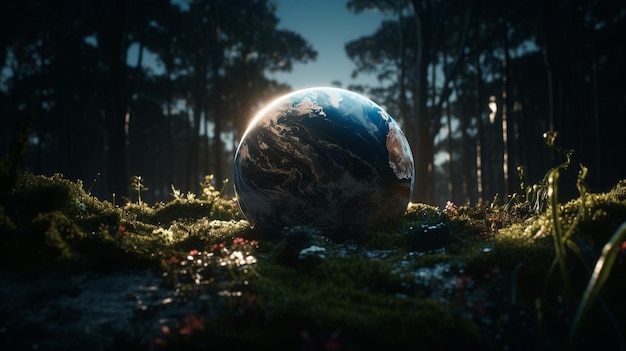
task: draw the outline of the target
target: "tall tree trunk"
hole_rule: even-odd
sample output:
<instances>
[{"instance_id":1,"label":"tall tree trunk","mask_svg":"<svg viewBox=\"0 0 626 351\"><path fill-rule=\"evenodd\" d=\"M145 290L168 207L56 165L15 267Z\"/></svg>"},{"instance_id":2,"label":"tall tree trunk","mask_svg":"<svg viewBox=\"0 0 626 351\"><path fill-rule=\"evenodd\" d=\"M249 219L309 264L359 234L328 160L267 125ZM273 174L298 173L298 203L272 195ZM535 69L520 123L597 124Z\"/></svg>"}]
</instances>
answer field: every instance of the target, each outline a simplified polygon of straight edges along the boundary
<instances>
[{"instance_id":1,"label":"tall tree trunk","mask_svg":"<svg viewBox=\"0 0 626 351\"><path fill-rule=\"evenodd\" d=\"M460 156L462 168L462 181L461 186L462 194L461 198L464 204L468 204L471 203L472 195L470 191L470 184L471 174L473 169L467 148L470 146L468 131L469 120L471 116L465 107L461 114L459 127L461 131L461 141Z\"/></svg>"},{"instance_id":2,"label":"tall tree trunk","mask_svg":"<svg viewBox=\"0 0 626 351\"><path fill-rule=\"evenodd\" d=\"M213 156L214 160L214 178L218 189L223 180L224 174L223 170L224 166L223 144L221 138L223 131L222 98L222 82L220 74L220 70L223 65L223 48L220 40L221 34L219 1L217 1L213 8L213 20L215 27L212 34L213 35L212 64L213 91L212 96L214 131Z\"/></svg>"},{"instance_id":3,"label":"tall tree trunk","mask_svg":"<svg viewBox=\"0 0 626 351\"><path fill-rule=\"evenodd\" d=\"M447 151L448 165L447 169L448 175L448 184L447 188L448 192L448 198L451 202L454 198L455 185L454 187L455 178L453 170L453 154L452 131L452 121L449 100L446 104L446 119L447 141Z\"/></svg>"},{"instance_id":4,"label":"tall tree trunk","mask_svg":"<svg viewBox=\"0 0 626 351\"><path fill-rule=\"evenodd\" d=\"M398 88L399 96L398 95L400 119L402 120L405 133L413 153L416 149L415 140L416 139L415 126L411 117L410 119L410 109L407 98L407 74L406 51L406 46L404 34L405 26L405 20L403 14L403 5L399 2L397 9L398 19L398 41L399 45L398 50L398 59L396 63L398 67L398 77L397 77L399 89Z\"/></svg>"},{"instance_id":5,"label":"tall tree trunk","mask_svg":"<svg viewBox=\"0 0 626 351\"><path fill-rule=\"evenodd\" d=\"M188 191L192 191L200 181L199 176L198 164L200 159L200 127L202 124L202 114L203 108L200 102L202 95L198 90L202 90L197 86L193 89L197 91L192 95L196 96L193 98L194 104L192 109L193 117L193 125L191 138L187 156L187 169L186 186ZM195 79L199 81L203 79L198 75ZM200 85L203 83L197 82L196 84Z\"/></svg>"},{"instance_id":6,"label":"tall tree trunk","mask_svg":"<svg viewBox=\"0 0 626 351\"><path fill-rule=\"evenodd\" d=\"M504 52L502 64L502 100L501 104L502 108L502 138L503 146L502 161L503 183L503 200L506 201L509 194L509 153L508 130L508 92L509 88L508 77L508 63L509 59L508 40L508 26L505 25L503 43L503 50Z\"/></svg>"},{"instance_id":7,"label":"tall tree trunk","mask_svg":"<svg viewBox=\"0 0 626 351\"><path fill-rule=\"evenodd\" d=\"M127 88L124 81L124 68L126 63L125 40L125 24L127 12L127 3L122 0L117 0L113 3L102 4L99 0L92 1L100 26L98 36L98 42L103 52L108 70L104 80L103 91L105 98L104 110L107 132L108 189L111 194L120 198L127 197L129 188L129 180L127 172L127 163L125 132L125 121Z\"/></svg>"},{"instance_id":8,"label":"tall tree trunk","mask_svg":"<svg viewBox=\"0 0 626 351\"><path fill-rule=\"evenodd\" d=\"M477 49L477 45L475 45L474 58L476 72L474 86L476 125L477 130L476 139L476 146L475 150L476 154L476 180L477 202L482 202L484 194L483 183L483 149L482 151L483 139L482 115L481 100L482 102L481 86L481 78L482 72L480 68L480 56Z\"/></svg>"},{"instance_id":9,"label":"tall tree trunk","mask_svg":"<svg viewBox=\"0 0 626 351\"><path fill-rule=\"evenodd\" d=\"M415 184L413 198L414 201L427 203L432 202L433 189L434 185L431 176L433 161L434 147L429 129L429 119L426 101L427 97L427 80L426 76L427 72L427 66L425 58L426 47L423 32L423 13L422 2L418 0L413 0L413 4L416 24L416 30L415 35L417 44L414 70L415 74L413 88L413 102L416 124L416 139L414 144L418 150L414 151L415 157Z\"/></svg>"},{"instance_id":10,"label":"tall tree trunk","mask_svg":"<svg viewBox=\"0 0 626 351\"><path fill-rule=\"evenodd\" d=\"M459 109L458 115L459 125L459 130L461 134L461 145L458 150L461 170L461 190L460 197L464 204L470 204L472 199L472 194L470 194L470 187L469 185L472 172L474 168L471 163L470 157L468 155L468 150L470 137L468 134L468 127L471 123L471 113L469 113L466 104L458 103ZM453 82L454 90L457 96L461 96L461 92L454 81Z\"/></svg>"}]
</instances>

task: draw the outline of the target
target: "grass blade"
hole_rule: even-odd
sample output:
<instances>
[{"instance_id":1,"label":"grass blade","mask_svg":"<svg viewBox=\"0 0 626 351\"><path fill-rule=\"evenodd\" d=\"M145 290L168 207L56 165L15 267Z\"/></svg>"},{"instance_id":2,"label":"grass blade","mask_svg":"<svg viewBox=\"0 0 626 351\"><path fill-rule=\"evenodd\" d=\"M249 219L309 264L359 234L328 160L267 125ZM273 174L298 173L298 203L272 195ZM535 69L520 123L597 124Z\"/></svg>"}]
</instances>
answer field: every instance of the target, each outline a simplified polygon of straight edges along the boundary
<instances>
[{"instance_id":1,"label":"grass blade","mask_svg":"<svg viewBox=\"0 0 626 351\"><path fill-rule=\"evenodd\" d=\"M606 243L596 264L583 296L581 303L579 305L573 320L568 339L568 346L571 348L574 344L579 333L582 323L598 298L600 291L607 280L623 241L626 240L626 221L618 229L610 240Z\"/></svg>"}]
</instances>

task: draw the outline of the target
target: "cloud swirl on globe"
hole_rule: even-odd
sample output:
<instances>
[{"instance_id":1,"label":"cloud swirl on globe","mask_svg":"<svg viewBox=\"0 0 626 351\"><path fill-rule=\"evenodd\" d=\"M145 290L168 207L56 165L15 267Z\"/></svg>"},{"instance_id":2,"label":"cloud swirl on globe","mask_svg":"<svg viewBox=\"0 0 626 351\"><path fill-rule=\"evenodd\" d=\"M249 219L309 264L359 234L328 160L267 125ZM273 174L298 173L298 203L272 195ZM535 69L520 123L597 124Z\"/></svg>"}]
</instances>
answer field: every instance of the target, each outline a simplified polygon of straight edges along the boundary
<instances>
[{"instance_id":1,"label":"cloud swirl on globe","mask_svg":"<svg viewBox=\"0 0 626 351\"><path fill-rule=\"evenodd\" d=\"M406 209L414 186L414 163L410 147L399 125L379 106L368 98L350 91L337 88L322 87L299 90L276 99L255 116L240 141L234 158L234 189L240 208L251 224L265 232L277 234L285 227L304 225L316 228L328 236L352 235L373 228L386 221L401 216Z\"/></svg>"}]
</instances>

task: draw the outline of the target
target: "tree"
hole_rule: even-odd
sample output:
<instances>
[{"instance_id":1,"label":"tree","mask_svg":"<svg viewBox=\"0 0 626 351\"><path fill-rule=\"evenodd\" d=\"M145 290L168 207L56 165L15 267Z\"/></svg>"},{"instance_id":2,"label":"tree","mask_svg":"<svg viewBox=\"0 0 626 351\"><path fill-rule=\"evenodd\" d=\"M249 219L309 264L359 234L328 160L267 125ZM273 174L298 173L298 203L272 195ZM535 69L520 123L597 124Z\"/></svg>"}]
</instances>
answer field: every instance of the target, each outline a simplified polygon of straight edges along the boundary
<instances>
[{"instance_id":1,"label":"tree","mask_svg":"<svg viewBox=\"0 0 626 351\"><path fill-rule=\"evenodd\" d=\"M221 137L233 129L234 140L243 133L249 117L261 104L281 90L286 91L289 87L266 79L266 73L270 71L289 71L294 61L305 62L315 58L316 53L299 34L277 29L278 21L273 3L265 0L249 1L215 1L197 0L189 3L189 9L172 9L167 16L161 16L153 31L156 39L150 41L149 48L159 55L158 60L165 66L168 84L176 87L178 96L191 110L193 129L186 164L188 176L187 188L193 189L201 177L208 172L214 173L217 184L226 177L225 167L231 162L224 157L228 150ZM210 143L210 154L201 153L201 139ZM209 144L203 149L209 152Z\"/></svg>"},{"instance_id":2,"label":"tree","mask_svg":"<svg viewBox=\"0 0 626 351\"><path fill-rule=\"evenodd\" d=\"M156 3L146 0L129 2L122 0L109 1L97 0L91 1L97 25L96 35L98 48L101 53L104 70L101 83L103 95L103 110L106 123L108 165L107 169L109 184L109 191L122 197L128 194L127 152L126 147L128 140L128 125L131 112L131 97L134 92L130 84L131 74L128 69L127 64L128 49L134 39L141 38L143 30L154 17L154 12L166 6L167 2L163 0Z\"/></svg>"},{"instance_id":3,"label":"tree","mask_svg":"<svg viewBox=\"0 0 626 351\"><path fill-rule=\"evenodd\" d=\"M466 53L465 49L472 16L472 9L466 12L447 12L451 7L451 3L444 1L419 1L405 2L402 7L396 2L385 1L353 0L348 3L349 8L360 11L371 7L387 11L392 10L396 12L399 19L397 24L383 23L379 31L373 35L346 44L347 53L353 60L362 61L360 70L393 64L401 66L393 68L402 72L406 69L405 64L411 61L410 67L411 75L400 74L400 91L406 95L405 85L411 86L412 109L409 116L402 116L414 154L416 174L415 179L416 185L413 197L414 201L432 202L433 198L434 178L433 173L434 139L441 128L441 119L443 107L451 93L451 83ZM442 36L443 24L447 21L454 21L463 23L462 31L450 36L458 45L453 60L446 71L439 91L437 82L428 80L429 66L433 70L444 44L449 45L445 40L436 40ZM403 28L405 20L404 15L411 24L403 29L403 38L414 38L408 42L394 42L399 50L380 49L389 45L385 43L391 37L382 31L389 32L389 27ZM374 50L386 51L386 55L379 56L371 55ZM408 55L408 58L393 56L399 53ZM401 96L400 101L408 101L407 96ZM409 110L404 105L401 110ZM403 49L408 44L409 50Z\"/></svg>"}]
</instances>

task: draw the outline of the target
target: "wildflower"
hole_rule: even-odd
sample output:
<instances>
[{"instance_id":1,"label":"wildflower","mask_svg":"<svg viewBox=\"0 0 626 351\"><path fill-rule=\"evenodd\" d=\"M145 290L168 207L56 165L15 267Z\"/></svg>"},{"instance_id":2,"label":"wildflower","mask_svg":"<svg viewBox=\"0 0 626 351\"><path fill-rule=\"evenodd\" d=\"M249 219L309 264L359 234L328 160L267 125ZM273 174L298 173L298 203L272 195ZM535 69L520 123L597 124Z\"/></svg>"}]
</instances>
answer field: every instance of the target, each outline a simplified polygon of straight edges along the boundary
<instances>
[{"instance_id":1,"label":"wildflower","mask_svg":"<svg viewBox=\"0 0 626 351\"><path fill-rule=\"evenodd\" d=\"M241 251L235 251L229 256L230 260L234 261L236 265L245 265L246 263L242 254Z\"/></svg>"},{"instance_id":2,"label":"wildflower","mask_svg":"<svg viewBox=\"0 0 626 351\"><path fill-rule=\"evenodd\" d=\"M196 249L192 250L189 253L190 256L195 256L199 254L198 250L194 250Z\"/></svg>"},{"instance_id":3,"label":"wildflower","mask_svg":"<svg viewBox=\"0 0 626 351\"><path fill-rule=\"evenodd\" d=\"M218 244L213 244L210 249L211 252L221 252L225 247L225 243L223 242Z\"/></svg>"},{"instance_id":4,"label":"wildflower","mask_svg":"<svg viewBox=\"0 0 626 351\"><path fill-rule=\"evenodd\" d=\"M451 201L447 201L444 211L449 214L457 214L458 208L459 207L452 202Z\"/></svg>"},{"instance_id":5,"label":"wildflower","mask_svg":"<svg viewBox=\"0 0 626 351\"><path fill-rule=\"evenodd\" d=\"M494 217L488 217L487 220L490 224L490 230L493 232L497 232L497 231L499 228L501 223L500 222L500 218L496 216L492 216Z\"/></svg>"},{"instance_id":6,"label":"wildflower","mask_svg":"<svg viewBox=\"0 0 626 351\"><path fill-rule=\"evenodd\" d=\"M200 318L194 315L190 315L186 317L185 318L183 327L179 330L179 334L182 335L191 335L196 332L204 330L204 321Z\"/></svg>"}]
</instances>

